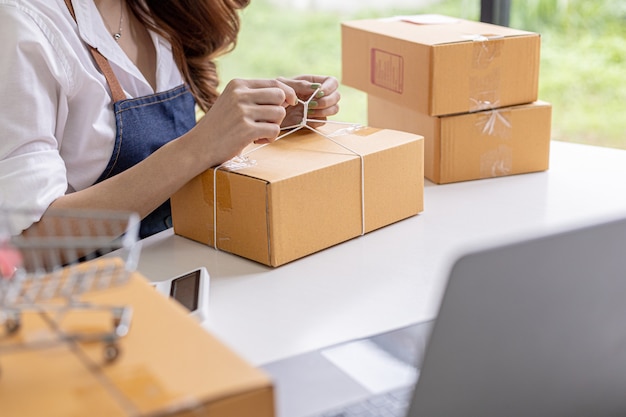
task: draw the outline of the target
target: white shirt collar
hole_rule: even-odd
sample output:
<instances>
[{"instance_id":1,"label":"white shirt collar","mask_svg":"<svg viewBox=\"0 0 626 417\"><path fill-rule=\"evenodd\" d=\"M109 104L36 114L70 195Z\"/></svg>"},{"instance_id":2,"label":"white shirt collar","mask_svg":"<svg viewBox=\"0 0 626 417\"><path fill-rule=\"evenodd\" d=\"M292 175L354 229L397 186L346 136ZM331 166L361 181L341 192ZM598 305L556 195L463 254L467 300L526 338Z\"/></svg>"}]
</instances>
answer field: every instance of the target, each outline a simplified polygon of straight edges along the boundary
<instances>
[{"instance_id":1,"label":"white shirt collar","mask_svg":"<svg viewBox=\"0 0 626 417\"><path fill-rule=\"evenodd\" d=\"M142 83L152 91L150 85L136 66L124 52L114 39L107 28L93 0L81 1L72 0L74 6L78 27L79 35L84 42L93 47L99 50L102 55L107 58L112 65L116 66L137 80L136 81ZM157 67L165 64L171 65L172 59L162 59L161 53L164 50L171 52L171 45L164 39L156 33L149 31L153 43L157 54L156 59ZM159 74L163 72L157 68L157 90L161 91L162 87L160 84L164 81L159 80ZM172 69L166 68L168 74Z\"/></svg>"}]
</instances>

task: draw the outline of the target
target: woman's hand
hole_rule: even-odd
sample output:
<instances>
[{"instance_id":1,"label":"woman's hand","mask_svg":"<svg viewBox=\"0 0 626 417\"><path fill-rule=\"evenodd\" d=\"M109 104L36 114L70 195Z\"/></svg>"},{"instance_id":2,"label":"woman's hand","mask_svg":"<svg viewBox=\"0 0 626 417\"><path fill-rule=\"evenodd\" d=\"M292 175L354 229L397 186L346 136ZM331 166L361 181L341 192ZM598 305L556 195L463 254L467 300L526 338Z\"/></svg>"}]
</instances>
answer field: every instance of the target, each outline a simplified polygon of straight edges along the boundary
<instances>
[{"instance_id":1,"label":"woman's hand","mask_svg":"<svg viewBox=\"0 0 626 417\"><path fill-rule=\"evenodd\" d=\"M318 93L309 103L308 119L320 120L320 123L308 122L311 127L322 125L326 118L337 113L339 109L338 104L340 97L337 80L332 77L304 75L293 78L281 78L274 80L249 80L235 79L228 83L212 107L185 138L186 148L193 158L202 158L199 162L200 171L227 161L237 155L252 142L265 143L274 141L281 133L281 127L299 125L303 119L303 106L298 100L307 101L319 87Z\"/></svg>"},{"instance_id":2,"label":"woman's hand","mask_svg":"<svg viewBox=\"0 0 626 417\"><path fill-rule=\"evenodd\" d=\"M338 103L340 99L340 94L338 90L339 83L334 77L310 75L304 75L292 78L278 78L279 81L292 88L299 99L306 102L316 90L320 88L316 96L311 99L308 106L308 113L304 116L304 107L301 103L296 106L291 106L286 109L286 115L282 123L282 127L288 127L298 125L302 122L303 118L320 120L320 123L312 122L308 121L308 125L312 127L323 125L323 121L328 117L337 114L339 110Z\"/></svg>"},{"instance_id":3,"label":"woman's hand","mask_svg":"<svg viewBox=\"0 0 626 417\"><path fill-rule=\"evenodd\" d=\"M253 142L272 142L280 133L280 127L286 115L286 108L298 104L296 93L293 88L278 80L249 80L235 79L228 83L212 107L198 123L189 136L190 151L198 155L207 158L202 165L206 168L217 165L237 155L248 145Z\"/></svg>"}]
</instances>

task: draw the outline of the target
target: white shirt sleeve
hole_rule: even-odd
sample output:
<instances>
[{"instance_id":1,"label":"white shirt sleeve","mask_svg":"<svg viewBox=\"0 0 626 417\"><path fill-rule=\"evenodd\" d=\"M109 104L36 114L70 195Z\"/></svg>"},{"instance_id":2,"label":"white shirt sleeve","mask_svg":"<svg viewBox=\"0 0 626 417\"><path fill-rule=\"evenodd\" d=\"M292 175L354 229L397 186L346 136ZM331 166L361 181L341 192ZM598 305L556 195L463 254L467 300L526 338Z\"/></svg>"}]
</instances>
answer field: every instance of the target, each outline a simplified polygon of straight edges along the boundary
<instances>
[{"instance_id":1,"label":"white shirt sleeve","mask_svg":"<svg viewBox=\"0 0 626 417\"><path fill-rule=\"evenodd\" d=\"M13 209L26 209L32 214L13 226L21 230L38 220L53 201L67 193L82 190L92 185L100 177L111 157L115 141L116 125L112 101L106 80L94 63L86 44L94 46L108 59L128 98L138 98L155 92L134 64L109 34L93 1L74 1L78 27L62 1L40 0L0 0L0 210ZM157 54L157 91L165 91L180 85L183 80L173 58L170 44L156 34L151 33Z\"/></svg>"},{"instance_id":2,"label":"white shirt sleeve","mask_svg":"<svg viewBox=\"0 0 626 417\"><path fill-rule=\"evenodd\" d=\"M62 113L63 97L69 94L70 79L63 65L66 61L54 48L53 42L45 32L45 21L39 16L31 14L17 6L0 4L0 20L2 28L0 54L0 206L6 209L29 209L33 217L14 227L25 228L38 219L52 202L66 192L67 184L65 164L59 153L60 144L56 136L58 119Z\"/></svg>"}]
</instances>

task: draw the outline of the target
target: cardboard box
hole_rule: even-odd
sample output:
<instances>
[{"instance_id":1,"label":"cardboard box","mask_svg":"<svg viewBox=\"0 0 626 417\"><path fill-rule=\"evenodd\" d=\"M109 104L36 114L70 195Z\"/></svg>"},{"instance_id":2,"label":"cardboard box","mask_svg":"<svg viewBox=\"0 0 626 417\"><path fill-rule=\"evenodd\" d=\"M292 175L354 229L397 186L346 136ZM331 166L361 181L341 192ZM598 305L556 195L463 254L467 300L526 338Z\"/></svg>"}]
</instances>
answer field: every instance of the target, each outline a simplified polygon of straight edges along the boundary
<instances>
[{"instance_id":1,"label":"cardboard box","mask_svg":"<svg viewBox=\"0 0 626 417\"><path fill-rule=\"evenodd\" d=\"M426 178L438 184L548 170L551 133L551 107L549 103L539 101L529 104L479 112L447 116L429 116L377 97L369 95L368 100L368 123L373 126L403 130L422 135L425 139L424 162L424 174Z\"/></svg>"},{"instance_id":2,"label":"cardboard box","mask_svg":"<svg viewBox=\"0 0 626 417\"><path fill-rule=\"evenodd\" d=\"M449 18L445 23L433 24L418 24L420 16L416 16L410 21L398 19L361 20L342 23L342 82L347 85L392 102L432 116L454 114L532 102L537 100L540 51L540 38L539 34L483 23Z\"/></svg>"},{"instance_id":3,"label":"cardboard box","mask_svg":"<svg viewBox=\"0 0 626 417\"><path fill-rule=\"evenodd\" d=\"M214 247L214 223L217 229L217 248L271 266L278 266L419 213L423 210L423 138L410 133L368 128L349 133L347 129L328 124L318 130L328 136L334 135L331 140L316 132L303 129L248 155L256 164L236 171L218 170L216 179L217 187L214 195L214 170L209 170L192 180L171 198L175 233ZM217 200L217 216L214 222L214 200Z\"/></svg>"},{"instance_id":4,"label":"cardboard box","mask_svg":"<svg viewBox=\"0 0 626 417\"><path fill-rule=\"evenodd\" d=\"M120 354L112 363L104 363L104 342L59 342L58 328L66 332L94 333L111 330L111 315L104 312L90 312L72 309L60 320L51 315L28 311L22 315L22 326L13 336L0 338L0 416L33 416L62 417L97 416L108 417L135 415L190 417L198 415L210 415L216 417L234 417L250 415L274 417L273 385L265 374L244 361L200 326L179 303L160 295L140 274L134 274L125 285L89 293L80 299L100 305L131 306L133 311L129 334L118 339Z\"/></svg>"}]
</instances>

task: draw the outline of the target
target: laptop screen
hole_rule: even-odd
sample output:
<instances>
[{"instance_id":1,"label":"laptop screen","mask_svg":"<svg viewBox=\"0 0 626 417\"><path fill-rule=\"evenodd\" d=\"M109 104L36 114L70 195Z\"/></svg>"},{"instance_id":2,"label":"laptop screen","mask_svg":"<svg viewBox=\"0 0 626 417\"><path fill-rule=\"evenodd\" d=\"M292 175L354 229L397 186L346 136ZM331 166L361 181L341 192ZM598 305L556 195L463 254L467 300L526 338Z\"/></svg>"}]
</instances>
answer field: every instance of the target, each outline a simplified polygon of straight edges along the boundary
<instances>
[{"instance_id":1,"label":"laptop screen","mask_svg":"<svg viewBox=\"0 0 626 417\"><path fill-rule=\"evenodd\" d=\"M431 337L411 407L410 417L446 415L511 416L575 416L626 415L626 220L618 220L469 254L455 262Z\"/></svg>"}]
</instances>

